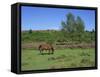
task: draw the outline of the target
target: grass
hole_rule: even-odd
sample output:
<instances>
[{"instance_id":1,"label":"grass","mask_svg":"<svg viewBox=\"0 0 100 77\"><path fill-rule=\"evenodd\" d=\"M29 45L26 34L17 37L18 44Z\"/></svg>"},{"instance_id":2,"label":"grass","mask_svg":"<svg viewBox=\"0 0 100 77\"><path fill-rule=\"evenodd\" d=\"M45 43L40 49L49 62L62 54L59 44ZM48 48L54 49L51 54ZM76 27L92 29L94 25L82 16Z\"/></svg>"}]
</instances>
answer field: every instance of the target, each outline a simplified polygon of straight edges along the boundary
<instances>
[{"instance_id":1,"label":"grass","mask_svg":"<svg viewBox=\"0 0 100 77\"><path fill-rule=\"evenodd\" d=\"M75 49L65 48L67 49L63 49L55 50L55 51L53 55L51 54L52 55L44 54L46 55L41 55L38 50L28 49L22 49L21 65L21 67L22 65L21 70L25 71L23 70L34 70L49 69L64 68L70 68L85 67L93 67L95 64L95 50L93 48L87 49L81 49L79 48Z\"/></svg>"}]
</instances>

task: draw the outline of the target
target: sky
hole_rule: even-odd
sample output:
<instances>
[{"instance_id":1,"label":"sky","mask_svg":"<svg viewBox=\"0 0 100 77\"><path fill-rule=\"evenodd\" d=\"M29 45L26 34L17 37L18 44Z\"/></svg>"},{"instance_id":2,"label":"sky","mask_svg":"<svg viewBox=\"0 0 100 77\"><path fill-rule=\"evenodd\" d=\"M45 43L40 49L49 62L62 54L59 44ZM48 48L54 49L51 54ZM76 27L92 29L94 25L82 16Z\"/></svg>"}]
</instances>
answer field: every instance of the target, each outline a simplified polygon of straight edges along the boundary
<instances>
[{"instance_id":1,"label":"sky","mask_svg":"<svg viewBox=\"0 0 100 77\"><path fill-rule=\"evenodd\" d=\"M72 13L75 17L76 20L77 16L80 16L81 18L84 22L85 26L85 30L92 31L90 30L95 29L95 10L86 10L72 9L68 9L56 8L52 8L38 7L26 6L22 6L21 9L21 23L22 31L25 30L31 30L29 29L36 30L53 30L51 29L56 30L60 30L61 28L61 21L66 21L66 16L68 13Z\"/></svg>"}]
</instances>

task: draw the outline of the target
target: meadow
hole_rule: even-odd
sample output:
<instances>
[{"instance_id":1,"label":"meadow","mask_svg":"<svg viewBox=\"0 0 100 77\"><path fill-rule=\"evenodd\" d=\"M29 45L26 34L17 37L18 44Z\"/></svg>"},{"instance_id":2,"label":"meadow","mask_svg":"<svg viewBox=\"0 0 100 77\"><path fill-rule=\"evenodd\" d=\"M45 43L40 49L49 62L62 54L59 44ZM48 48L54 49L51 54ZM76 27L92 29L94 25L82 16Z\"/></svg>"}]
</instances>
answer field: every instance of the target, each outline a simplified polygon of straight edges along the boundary
<instances>
[{"instance_id":1,"label":"meadow","mask_svg":"<svg viewBox=\"0 0 100 77\"><path fill-rule=\"evenodd\" d=\"M21 36L22 41L21 59L21 70L35 70L50 69L54 69L69 68L86 67L91 67L95 66L95 33L93 32L89 32L85 31L82 35L82 33L64 33L60 31L52 30L36 31L28 30L30 31L23 31ZM38 47L41 43L42 44L45 43L52 44L54 48L54 54L47 54L47 53L45 50L44 53L46 54L42 55L41 55L39 50Z\"/></svg>"},{"instance_id":2,"label":"meadow","mask_svg":"<svg viewBox=\"0 0 100 77\"><path fill-rule=\"evenodd\" d=\"M70 68L85 67L91 67L95 66L95 59L94 61L95 57L95 50L93 48L83 49L77 48L73 49L67 48L66 49L62 49L56 50L55 51L53 55L49 55L45 53L44 55L41 55L39 51L38 50L28 49L23 49L22 52L21 63L22 67L21 68L23 71L28 70L34 70L49 69L53 69L66 68Z\"/></svg>"}]
</instances>

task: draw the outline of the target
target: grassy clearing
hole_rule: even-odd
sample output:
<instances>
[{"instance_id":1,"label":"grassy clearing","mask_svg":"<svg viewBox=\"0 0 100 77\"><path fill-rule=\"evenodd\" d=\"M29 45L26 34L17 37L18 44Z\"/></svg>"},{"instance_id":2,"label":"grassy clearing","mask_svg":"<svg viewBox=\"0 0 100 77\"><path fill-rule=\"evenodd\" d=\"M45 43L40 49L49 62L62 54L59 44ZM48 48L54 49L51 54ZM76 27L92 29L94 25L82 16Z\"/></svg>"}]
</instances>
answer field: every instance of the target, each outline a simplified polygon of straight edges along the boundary
<instances>
[{"instance_id":1,"label":"grassy clearing","mask_svg":"<svg viewBox=\"0 0 100 77\"><path fill-rule=\"evenodd\" d=\"M24 70L36 70L45 69L49 69L64 68L69 68L84 67L91 67L95 65L95 52L94 52L95 50L91 48L92 49L83 49L77 48L79 49L74 49L66 48L68 49L63 49L55 50L55 52L52 56L52 54L50 55L46 54L44 55L40 55L39 51L38 50L26 49L22 49L21 65L22 66L21 69Z\"/></svg>"}]
</instances>

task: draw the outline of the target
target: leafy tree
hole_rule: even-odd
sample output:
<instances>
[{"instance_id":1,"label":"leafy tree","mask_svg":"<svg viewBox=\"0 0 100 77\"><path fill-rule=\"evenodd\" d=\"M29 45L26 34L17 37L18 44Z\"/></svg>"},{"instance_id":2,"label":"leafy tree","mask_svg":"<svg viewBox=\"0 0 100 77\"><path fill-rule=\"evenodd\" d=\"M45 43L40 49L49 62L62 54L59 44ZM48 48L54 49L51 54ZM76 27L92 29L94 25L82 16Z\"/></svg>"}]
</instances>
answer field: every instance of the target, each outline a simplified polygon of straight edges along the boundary
<instances>
[{"instance_id":1,"label":"leafy tree","mask_svg":"<svg viewBox=\"0 0 100 77\"><path fill-rule=\"evenodd\" d=\"M67 19L65 21L63 21L61 23L62 24L62 29L61 30L62 30L62 32L65 33L63 34L64 35L64 37L67 37L68 40L68 37L69 37L69 38L71 41L75 41L75 40L79 42L82 42L84 38L85 39L84 35L85 36L83 32L85 32L84 28L85 29L84 21L81 19L81 17L77 16L76 21L74 15L72 13L69 13L66 16ZM67 37L68 34L68 37ZM76 37L77 37L77 40Z\"/></svg>"},{"instance_id":2,"label":"leafy tree","mask_svg":"<svg viewBox=\"0 0 100 77\"><path fill-rule=\"evenodd\" d=\"M67 32L84 32L85 26L84 27L84 22L81 18L81 17L78 16L76 20L75 19L74 15L71 13L69 13L65 16L67 17L66 21L62 21L61 23L62 25L62 29L60 30Z\"/></svg>"},{"instance_id":3,"label":"leafy tree","mask_svg":"<svg viewBox=\"0 0 100 77\"><path fill-rule=\"evenodd\" d=\"M95 29L92 29L92 32L95 32Z\"/></svg>"},{"instance_id":4,"label":"leafy tree","mask_svg":"<svg viewBox=\"0 0 100 77\"><path fill-rule=\"evenodd\" d=\"M32 33L32 29L30 29L29 32L30 35Z\"/></svg>"},{"instance_id":5,"label":"leafy tree","mask_svg":"<svg viewBox=\"0 0 100 77\"><path fill-rule=\"evenodd\" d=\"M62 23L62 31L68 32L72 32L76 31L75 24L75 18L73 14L72 13L68 13L66 17L67 17L67 18L66 22L62 21L61 25Z\"/></svg>"},{"instance_id":6,"label":"leafy tree","mask_svg":"<svg viewBox=\"0 0 100 77\"><path fill-rule=\"evenodd\" d=\"M84 27L85 29L84 24L84 23L82 19L78 16L76 20L76 25L77 27L76 28L77 32L84 32Z\"/></svg>"}]
</instances>

